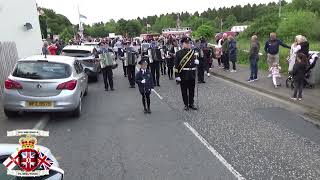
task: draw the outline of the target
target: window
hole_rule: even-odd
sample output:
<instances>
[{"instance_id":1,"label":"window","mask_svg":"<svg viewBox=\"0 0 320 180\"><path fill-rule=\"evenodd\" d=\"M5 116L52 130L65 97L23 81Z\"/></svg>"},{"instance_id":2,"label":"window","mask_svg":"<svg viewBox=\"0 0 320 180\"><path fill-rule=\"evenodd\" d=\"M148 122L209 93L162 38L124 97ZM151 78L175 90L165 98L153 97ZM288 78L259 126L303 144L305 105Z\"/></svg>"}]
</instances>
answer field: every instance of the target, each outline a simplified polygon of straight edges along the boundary
<instances>
[{"instance_id":1,"label":"window","mask_svg":"<svg viewBox=\"0 0 320 180\"><path fill-rule=\"evenodd\" d=\"M18 62L14 71L12 75L16 77L24 78L29 79L62 79L67 78L71 76L71 69L69 65L61 63L50 62L44 61L24 61L22 62Z\"/></svg>"}]
</instances>

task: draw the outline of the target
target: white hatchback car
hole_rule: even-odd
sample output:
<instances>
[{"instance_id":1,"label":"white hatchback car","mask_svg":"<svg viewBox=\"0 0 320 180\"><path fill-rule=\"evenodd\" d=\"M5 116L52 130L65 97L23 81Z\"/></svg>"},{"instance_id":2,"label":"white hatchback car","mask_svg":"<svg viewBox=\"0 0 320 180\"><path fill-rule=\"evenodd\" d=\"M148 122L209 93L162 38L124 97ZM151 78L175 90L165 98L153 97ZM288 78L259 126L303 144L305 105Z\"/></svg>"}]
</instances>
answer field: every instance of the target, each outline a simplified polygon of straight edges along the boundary
<instances>
[{"instance_id":1,"label":"white hatchback car","mask_svg":"<svg viewBox=\"0 0 320 180\"><path fill-rule=\"evenodd\" d=\"M34 56L19 60L16 64L13 71L5 82L5 86L4 90L3 99L4 112L7 117L13 117L19 112L23 111L30 112L65 112L67 111L72 112L75 117L79 117L81 113L82 103L82 99L88 92L88 77L83 68L80 62L73 57L61 56L46 56L43 55L39 56Z\"/></svg>"}]
</instances>

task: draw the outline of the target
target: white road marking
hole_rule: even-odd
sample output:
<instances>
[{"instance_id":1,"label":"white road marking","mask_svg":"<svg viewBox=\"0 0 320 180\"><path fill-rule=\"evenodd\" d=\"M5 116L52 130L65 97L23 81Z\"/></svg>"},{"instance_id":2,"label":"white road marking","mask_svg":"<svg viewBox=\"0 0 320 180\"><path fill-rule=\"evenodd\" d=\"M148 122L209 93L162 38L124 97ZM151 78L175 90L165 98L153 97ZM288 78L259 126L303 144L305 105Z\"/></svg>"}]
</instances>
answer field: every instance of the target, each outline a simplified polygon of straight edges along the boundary
<instances>
[{"instance_id":1,"label":"white road marking","mask_svg":"<svg viewBox=\"0 0 320 180\"><path fill-rule=\"evenodd\" d=\"M44 130L44 129L48 122L50 117L48 116L50 115L45 115L43 116L42 116L40 120L38 122L33 128L34 129L40 130Z\"/></svg>"},{"instance_id":2,"label":"white road marking","mask_svg":"<svg viewBox=\"0 0 320 180\"><path fill-rule=\"evenodd\" d=\"M184 121L184 125L200 140L202 144L204 144L213 155L218 158L218 159L233 175L239 180L245 180L245 178L230 165L215 149L199 134L189 123L185 122Z\"/></svg>"},{"instance_id":3,"label":"white road marking","mask_svg":"<svg viewBox=\"0 0 320 180\"><path fill-rule=\"evenodd\" d=\"M161 94L157 93L154 89L152 91L158 96L160 100L163 100L163 97L159 95Z\"/></svg>"}]
</instances>

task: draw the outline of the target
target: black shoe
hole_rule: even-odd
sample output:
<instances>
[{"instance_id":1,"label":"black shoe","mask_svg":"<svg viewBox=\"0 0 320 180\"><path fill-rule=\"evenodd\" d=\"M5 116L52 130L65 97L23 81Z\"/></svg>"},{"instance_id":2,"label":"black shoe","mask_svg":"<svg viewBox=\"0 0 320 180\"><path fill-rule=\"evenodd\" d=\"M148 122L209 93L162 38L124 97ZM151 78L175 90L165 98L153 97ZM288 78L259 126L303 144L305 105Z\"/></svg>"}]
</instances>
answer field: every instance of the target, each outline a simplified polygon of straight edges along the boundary
<instances>
[{"instance_id":1,"label":"black shoe","mask_svg":"<svg viewBox=\"0 0 320 180\"><path fill-rule=\"evenodd\" d=\"M135 86L130 86L130 88L135 88Z\"/></svg>"},{"instance_id":2,"label":"black shoe","mask_svg":"<svg viewBox=\"0 0 320 180\"><path fill-rule=\"evenodd\" d=\"M148 112L148 111L145 107L144 109L144 113L147 114Z\"/></svg>"},{"instance_id":3,"label":"black shoe","mask_svg":"<svg viewBox=\"0 0 320 180\"><path fill-rule=\"evenodd\" d=\"M108 91L108 88L105 88L105 91Z\"/></svg>"},{"instance_id":4,"label":"black shoe","mask_svg":"<svg viewBox=\"0 0 320 180\"><path fill-rule=\"evenodd\" d=\"M199 109L194 106L194 105L190 105L189 108L193 110L197 110Z\"/></svg>"},{"instance_id":5,"label":"black shoe","mask_svg":"<svg viewBox=\"0 0 320 180\"><path fill-rule=\"evenodd\" d=\"M127 77L127 75L124 75L124 77Z\"/></svg>"},{"instance_id":6,"label":"black shoe","mask_svg":"<svg viewBox=\"0 0 320 180\"><path fill-rule=\"evenodd\" d=\"M198 84L201 84L202 82L203 81L198 81Z\"/></svg>"},{"instance_id":7,"label":"black shoe","mask_svg":"<svg viewBox=\"0 0 320 180\"><path fill-rule=\"evenodd\" d=\"M156 85L159 87L160 87L160 84Z\"/></svg>"},{"instance_id":8,"label":"black shoe","mask_svg":"<svg viewBox=\"0 0 320 180\"><path fill-rule=\"evenodd\" d=\"M184 109L185 111L189 111L189 107L187 106L185 106Z\"/></svg>"},{"instance_id":9,"label":"black shoe","mask_svg":"<svg viewBox=\"0 0 320 180\"><path fill-rule=\"evenodd\" d=\"M111 91L114 91L116 89L112 88L111 87Z\"/></svg>"},{"instance_id":10,"label":"black shoe","mask_svg":"<svg viewBox=\"0 0 320 180\"><path fill-rule=\"evenodd\" d=\"M148 114L151 114L152 113L150 109L150 107L147 111Z\"/></svg>"},{"instance_id":11,"label":"black shoe","mask_svg":"<svg viewBox=\"0 0 320 180\"><path fill-rule=\"evenodd\" d=\"M204 81L202 81L202 83L207 83Z\"/></svg>"}]
</instances>

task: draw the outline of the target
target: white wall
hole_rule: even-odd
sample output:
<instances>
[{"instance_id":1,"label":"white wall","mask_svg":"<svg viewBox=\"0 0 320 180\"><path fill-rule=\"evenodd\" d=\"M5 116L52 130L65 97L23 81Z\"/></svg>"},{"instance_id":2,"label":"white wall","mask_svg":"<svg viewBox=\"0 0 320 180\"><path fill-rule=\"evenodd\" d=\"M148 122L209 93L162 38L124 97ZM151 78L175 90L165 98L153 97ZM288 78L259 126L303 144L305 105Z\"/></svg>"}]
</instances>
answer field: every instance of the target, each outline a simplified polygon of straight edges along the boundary
<instances>
[{"instance_id":1,"label":"white wall","mask_svg":"<svg viewBox=\"0 0 320 180\"><path fill-rule=\"evenodd\" d=\"M21 58L41 53L42 41L40 28L38 14L35 0L0 0L0 41L15 41L18 51L18 55L20 59ZM28 22L32 24L33 29L27 31L24 25Z\"/></svg>"}]
</instances>

